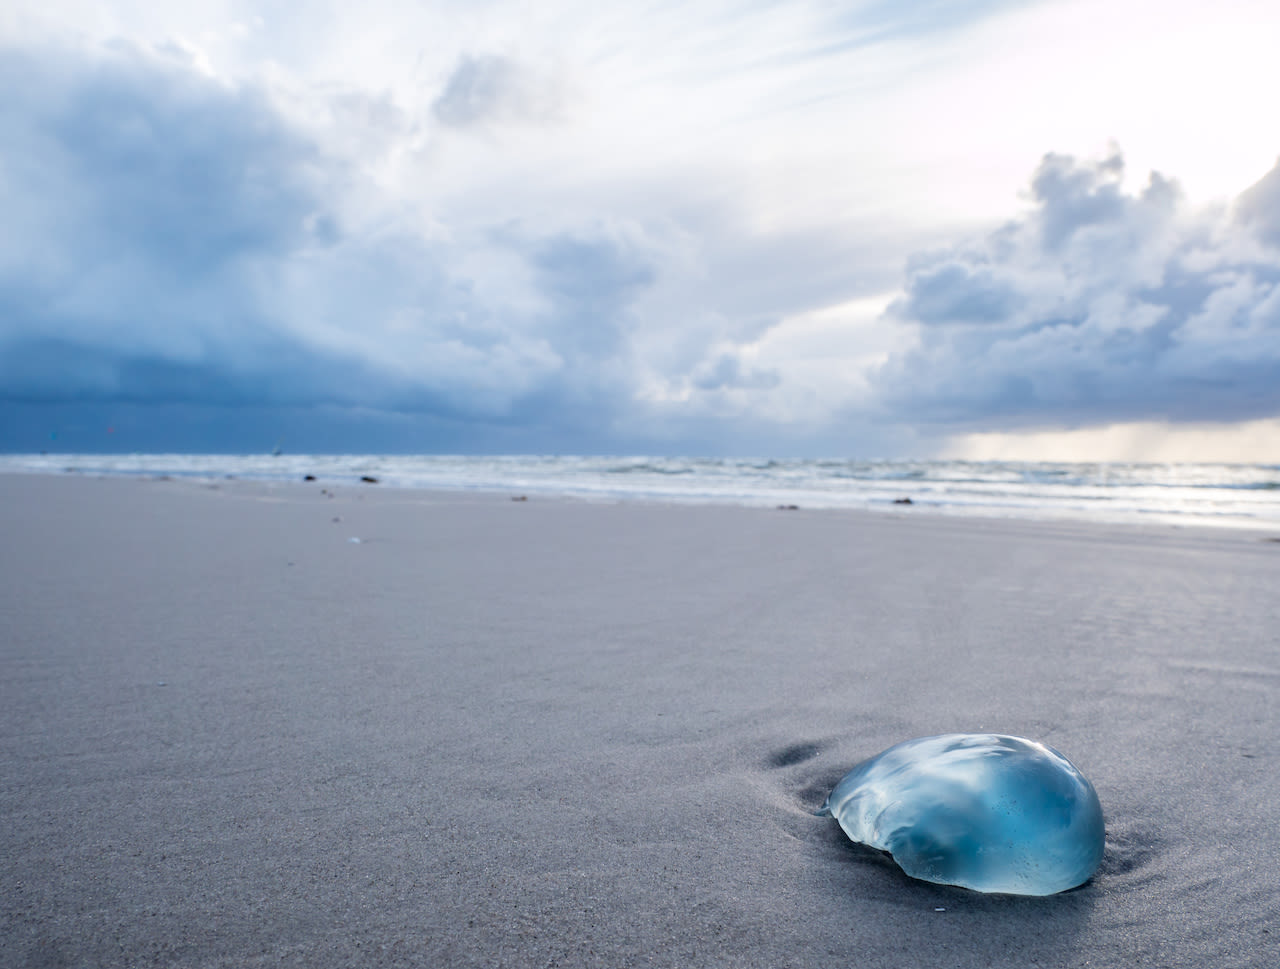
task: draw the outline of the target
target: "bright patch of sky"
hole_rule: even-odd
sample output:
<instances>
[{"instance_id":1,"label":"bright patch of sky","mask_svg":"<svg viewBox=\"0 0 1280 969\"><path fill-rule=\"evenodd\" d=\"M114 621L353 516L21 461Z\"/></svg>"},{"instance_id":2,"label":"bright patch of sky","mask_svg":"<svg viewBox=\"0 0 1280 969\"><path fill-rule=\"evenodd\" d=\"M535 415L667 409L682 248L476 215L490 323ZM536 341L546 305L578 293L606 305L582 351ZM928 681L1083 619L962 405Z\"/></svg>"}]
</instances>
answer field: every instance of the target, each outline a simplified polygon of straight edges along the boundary
<instances>
[{"instance_id":1,"label":"bright patch of sky","mask_svg":"<svg viewBox=\"0 0 1280 969\"><path fill-rule=\"evenodd\" d=\"M0 323L0 447L156 447L252 449L288 433L293 450L665 451L897 456L1016 446L1021 456L1096 449L1121 459L1161 445L1196 453L1208 425L1237 460L1259 460L1280 406L1280 141L1269 123L1280 72L1272 47L1280 16L1273 2L791 2L451 2L16 2L0 11Z\"/></svg>"}]
</instances>

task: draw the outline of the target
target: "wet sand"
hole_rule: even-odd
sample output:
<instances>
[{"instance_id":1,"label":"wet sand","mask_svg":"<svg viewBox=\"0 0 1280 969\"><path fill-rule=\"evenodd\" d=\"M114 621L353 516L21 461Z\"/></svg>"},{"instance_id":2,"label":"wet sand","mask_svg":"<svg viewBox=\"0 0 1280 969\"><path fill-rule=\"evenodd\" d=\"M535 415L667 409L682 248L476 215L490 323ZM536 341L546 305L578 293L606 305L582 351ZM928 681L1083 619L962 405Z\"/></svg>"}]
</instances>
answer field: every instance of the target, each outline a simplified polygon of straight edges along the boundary
<instances>
[{"instance_id":1,"label":"wet sand","mask_svg":"<svg viewBox=\"0 0 1280 969\"><path fill-rule=\"evenodd\" d=\"M320 487L0 475L0 963L4 966L1010 966L1270 966L1280 963L1280 545L1265 534L955 519L925 515L572 502L348 487L329 498ZM902 739L952 731L995 731L1045 740L1066 754L1096 785L1108 822L1107 857L1087 886L1044 900L985 895L912 881L878 853L849 844L832 820L812 816L830 787L853 764Z\"/></svg>"}]
</instances>

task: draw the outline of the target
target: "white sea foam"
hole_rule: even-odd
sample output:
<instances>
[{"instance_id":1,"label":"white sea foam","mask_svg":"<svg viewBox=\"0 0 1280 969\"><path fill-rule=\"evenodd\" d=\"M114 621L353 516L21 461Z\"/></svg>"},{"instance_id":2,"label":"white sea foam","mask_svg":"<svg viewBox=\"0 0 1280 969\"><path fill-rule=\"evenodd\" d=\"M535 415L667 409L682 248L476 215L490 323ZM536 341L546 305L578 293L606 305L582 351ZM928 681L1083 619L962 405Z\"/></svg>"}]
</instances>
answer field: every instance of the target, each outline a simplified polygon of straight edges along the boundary
<instances>
[{"instance_id":1,"label":"white sea foam","mask_svg":"<svg viewBox=\"0 0 1280 969\"><path fill-rule=\"evenodd\" d=\"M911 499L909 512L1117 522L1151 522L1250 527L1280 527L1280 466L1268 465L1027 463L1023 462L792 460L707 458L567 456L247 455L130 454L126 455L0 455L0 472L78 473L92 475L163 475L196 479L239 478L263 481L297 481L310 473L320 484L341 485L374 475L382 486L566 496L591 500L635 500L768 506L781 504L812 508L894 509L896 500Z\"/></svg>"}]
</instances>

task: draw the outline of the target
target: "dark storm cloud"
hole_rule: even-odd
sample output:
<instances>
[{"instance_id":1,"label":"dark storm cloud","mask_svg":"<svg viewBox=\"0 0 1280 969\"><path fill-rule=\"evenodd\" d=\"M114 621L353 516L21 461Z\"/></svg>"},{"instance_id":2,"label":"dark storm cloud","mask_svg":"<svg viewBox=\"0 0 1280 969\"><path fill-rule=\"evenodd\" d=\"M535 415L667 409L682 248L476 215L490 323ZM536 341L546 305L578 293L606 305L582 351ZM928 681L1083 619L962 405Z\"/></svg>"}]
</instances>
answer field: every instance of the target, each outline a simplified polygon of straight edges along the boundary
<instances>
[{"instance_id":1,"label":"dark storm cloud","mask_svg":"<svg viewBox=\"0 0 1280 969\"><path fill-rule=\"evenodd\" d=\"M722 353L708 364L695 371L692 382L695 387L701 390L730 390L734 389L755 390L766 390L776 388L781 382L781 378L777 371L768 369L763 370L745 367L737 355L730 353Z\"/></svg>"},{"instance_id":2,"label":"dark storm cloud","mask_svg":"<svg viewBox=\"0 0 1280 969\"><path fill-rule=\"evenodd\" d=\"M9 401L32 404L74 401L136 405L196 404L214 407L334 405L341 407L360 407L370 403L390 409L430 411L448 416L464 416L448 399L410 381L396 380L386 372L350 358L328 355L298 343L265 340L255 349L259 362L237 362L215 358L181 360L142 350L116 349L55 339L30 338L9 343L0 365L0 382ZM75 394L68 394L63 387L74 383Z\"/></svg>"},{"instance_id":3,"label":"dark storm cloud","mask_svg":"<svg viewBox=\"0 0 1280 969\"><path fill-rule=\"evenodd\" d=\"M546 321L549 331L557 333L556 343L577 358L597 358L610 356L622 348L627 330L627 307L639 291L653 282L653 271L640 257L615 240L582 238L569 235L561 235L539 243L533 248L532 260L540 286L556 308L555 316Z\"/></svg>"},{"instance_id":4,"label":"dark storm cloud","mask_svg":"<svg viewBox=\"0 0 1280 969\"><path fill-rule=\"evenodd\" d=\"M0 52L0 107L5 117L3 207L10 216L8 244L0 248L0 339L5 345L0 395L11 398L164 394L171 383L165 373L174 368L209 373L234 370L261 345L288 342L264 320L254 290L258 273L292 251L333 242L337 233L321 199L329 183L312 146L281 123L259 92L225 88L177 61L124 48L98 59L61 52ZM153 361L149 366L126 366L126 361Z\"/></svg>"},{"instance_id":5,"label":"dark storm cloud","mask_svg":"<svg viewBox=\"0 0 1280 969\"><path fill-rule=\"evenodd\" d=\"M496 242L524 265L539 298L537 309L512 310L491 281L453 274L448 263L457 253L405 230L358 233L344 227L339 204L356 176L285 120L262 89L220 83L177 54L121 46L106 52L0 50L0 206L8 222L0 244L0 400L18 404L150 407L360 407L465 421L572 422L570 411L585 398L598 418L627 394L626 354L633 299L654 280L646 256L606 233L528 234Z\"/></svg>"},{"instance_id":6,"label":"dark storm cloud","mask_svg":"<svg viewBox=\"0 0 1280 969\"><path fill-rule=\"evenodd\" d=\"M1122 189L1123 161L1118 153L1095 163L1047 155L1032 179L1029 214L979 240L911 259L903 297L891 308L890 317L920 326L917 348L890 360L877 377L881 406L898 417L967 426L1000 427L1100 423L1137 419L1232 420L1272 416L1280 411L1280 165L1240 199L1234 211L1193 209L1181 197L1175 183L1155 173L1137 194Z\"/></svg>"},{"instance_id":7,"label":"dark storm cloud","mask_svg":"<svg viewBox=\"0 0 1280 969\"><path fill-rule=\"evenodd\" d=\"M234 258L296 244L306 233L306 217L315 211L321 186L313 176L313 148L282 125L257 91L227 89L180 64L125 49L93 62L64 53L0 52L0 100L5 121L7 203L56 237L59 249L108 261L126 252L163 252L172 275L212 273Z\"/></svg>"}]
</instances>

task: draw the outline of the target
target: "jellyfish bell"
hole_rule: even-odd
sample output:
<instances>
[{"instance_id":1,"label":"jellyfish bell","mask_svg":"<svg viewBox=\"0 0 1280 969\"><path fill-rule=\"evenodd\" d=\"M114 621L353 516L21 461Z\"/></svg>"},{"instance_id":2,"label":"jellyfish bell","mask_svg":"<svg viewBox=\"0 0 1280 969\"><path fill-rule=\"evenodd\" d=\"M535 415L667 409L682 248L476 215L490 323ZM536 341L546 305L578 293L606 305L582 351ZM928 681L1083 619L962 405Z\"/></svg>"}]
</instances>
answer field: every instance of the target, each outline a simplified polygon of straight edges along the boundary
<instances>
[{"instance_id":1,"label":"jellyfish bell","mask_svg":"<svg viewBox=\"0 0 1280 969\"><path fill-rule=\"evenodd\" d=\"M887 851L907 874L926 881L959 886L982 892L1043 896L1080 886L1092 876L1103 857L1105 830L1101 806L1094 787L1062 754L1047 745L1017 737L989 734L950 734L901 742L857 766L835 786L819 814L833 816L851 840Z\"/></svg>"}]
</instances>

